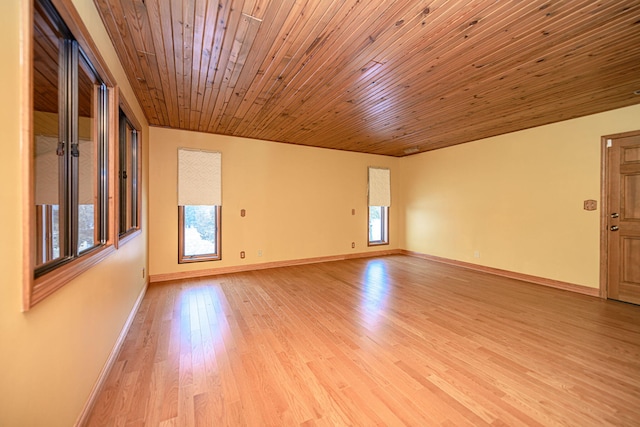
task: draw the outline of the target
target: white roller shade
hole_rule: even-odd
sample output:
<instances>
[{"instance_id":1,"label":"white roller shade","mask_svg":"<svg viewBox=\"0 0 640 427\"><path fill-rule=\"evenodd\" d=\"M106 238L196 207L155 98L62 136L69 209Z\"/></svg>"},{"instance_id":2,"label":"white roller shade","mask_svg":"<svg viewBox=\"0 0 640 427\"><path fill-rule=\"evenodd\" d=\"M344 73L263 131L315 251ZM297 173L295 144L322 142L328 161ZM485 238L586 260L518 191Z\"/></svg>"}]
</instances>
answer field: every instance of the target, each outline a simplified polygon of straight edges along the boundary
<instances>
[{"instance_id":1,"label":"white roller shade","mask_svg":"<svg viewBox=\"0 0 640 427\"><path fill-rule=\"evenodd\" d=\"M369 206L385 206L389 207L391 198L390 189L390 169L369 167Z\"/></svg>"},{"instance_id":2,"label":"white roller shade","mask_svg":"<svg viewBox=\"0 0 640 427\"><path fill-rule=\"evenodd\" d=\"M221 189L221 153L179 148L178 153L178 206L209 205L222 206Z\"/></svg>"}]
</instances>

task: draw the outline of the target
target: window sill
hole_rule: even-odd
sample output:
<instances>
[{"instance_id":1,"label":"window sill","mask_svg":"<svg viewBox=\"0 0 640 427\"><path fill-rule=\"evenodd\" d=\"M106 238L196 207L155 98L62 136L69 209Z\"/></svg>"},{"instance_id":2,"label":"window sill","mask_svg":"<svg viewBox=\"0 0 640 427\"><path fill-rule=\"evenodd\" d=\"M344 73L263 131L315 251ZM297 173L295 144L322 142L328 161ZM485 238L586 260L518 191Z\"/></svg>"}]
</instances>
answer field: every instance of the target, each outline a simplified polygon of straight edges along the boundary
<instances>
[{"instance_id":1,"label":"window sill","mask_svg":"<svg viewBox=\"0 0 640 427\"><path fill-rule=\"evenodd\" d=\"M104 247L97 249L92 253L76 259L36 279L31 279L30 293L24 302L23 312L28 310L66 284L100 262L116 250L112 244Z\"/></svg>"},{"instance_id":2,"label":"window sill","mask_svg":"<svg viewBox=\"0 0 640 427\"><path fill-rule=\"evenodd\" d=\"M199 262L217 261L221 260L221 256L216 254L216 255L197 256L185 257L181 259L179 259L178 264L192 263Z\"/></svg>"},{"instance_id":3,"label":"window sill","mask_svg":"<svg viewBox=\"0 0 640 427\"><path fill-rule=\"evenodd\" d=\"M368 242L368 246L370 247L375 246L380 246L389 245L389 242L387 241L376 241L374 242Z\"/></svg>"},{"instance_id":4,"label":"window sill","mask_svg":"<svg viewBox=\"0 0 640 427\"><path fill-rule=\"evenodd\" d=\"M136 237L141 234L142 231L140 227L136 229L130 230L130 231L120 236L118 236L116 248L118 248L123 245L134 239Z\"/></svg>"}]
</instances>

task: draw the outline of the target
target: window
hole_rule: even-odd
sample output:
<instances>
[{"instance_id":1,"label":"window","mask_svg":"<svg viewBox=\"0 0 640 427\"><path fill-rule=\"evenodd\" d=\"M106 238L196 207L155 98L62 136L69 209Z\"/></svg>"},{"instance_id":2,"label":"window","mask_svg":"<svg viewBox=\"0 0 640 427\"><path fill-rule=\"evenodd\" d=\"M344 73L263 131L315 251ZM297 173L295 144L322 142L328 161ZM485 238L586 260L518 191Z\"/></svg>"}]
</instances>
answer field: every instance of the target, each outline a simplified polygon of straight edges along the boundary
<instances>
[{"instance_id":1,"label":"window","mask_svg":"<svg viewBox=\"0 0 640 427\"><path fill-rule=\"evenodd\" d=\"M220 260L221 256L221 153L186 149L178 149L178 247L178 263Z\"/></svg>"},{"instance_id":2,"label":"window","mask_svg":"<svg viewBox=\"0 0 640 427\"><path fill-rule=\"evenodd\" d=\"M35 165L36 257L35 278L104 244L107 239L107 192L105 176L107 165L107 91L106 87L53 7L47 1L37 1L34 10L34 42L33 47L34 63L33 116Z\"/></svg>"},{"instance_id":3,"label":"window","mask_svg":"<svg viewBox=\"0 0 640 427\"><path fill-rule=\"evenodd\" d=\"M384 206L369 206L369 234L368 241L369 245L388 244L388 207Z\"/></svg>"},{"instance_id":4,"label":"window","mask_svg":"<svg viewBox=\"0 0 640 427\"><path fill-rule=\"evenodd\" d=\"M388 236L390 196L390 173L389 169L377 168L369 167L369 179L368 183L369 191L368 237L368 246L389 244L389 240Z\"/></svg>"},{"instance_id":5,"label":"window","mask_svg":"<svg viewBox=\"0 0 640 427\"><path fill-rule=\"evenodd\" d=\"M127 116L124 111L120 108L119 117L119 170L118 174L119 184L119 209L118 232L119 238L126 236L139 229L140 190L139 185L140 181L139 166L139 131L137 131L132 122Z\"/></svg>"},{"instance_id":6,"label":"window","mask_svg":"<svg viewBox=\"0 0 640 427\"><path fill-rule=\"evenodd\" d=\"M74 22L71 2L62 1L55 4L61 9L56 9L49 0L34 0L31 17L33 24L25 29L25 56L34 58L25 64L23 69L29 83L23 86L25 115L24 138L25 169L30 171L25 204L32 220L25 230L25 262L32 274L25 277L24 309L28 309L105 256L110 252L109 207L109 135L112 95L103 77L106 69L86 47L90 45L82 30L73 28L82 37L82 43L76 39L62 17Z\"/></svg>"},{"instance_id":7,"label":"window","mask_svg":"<svg viewBox=\"0 0 640 427\"><path fill-rule=\"evenodd\" d=\"M220 260L220 217L221 207L212 205L202 206L186 205L188 206L179 206L179 263Z\"/></svg>"}]
</instances>

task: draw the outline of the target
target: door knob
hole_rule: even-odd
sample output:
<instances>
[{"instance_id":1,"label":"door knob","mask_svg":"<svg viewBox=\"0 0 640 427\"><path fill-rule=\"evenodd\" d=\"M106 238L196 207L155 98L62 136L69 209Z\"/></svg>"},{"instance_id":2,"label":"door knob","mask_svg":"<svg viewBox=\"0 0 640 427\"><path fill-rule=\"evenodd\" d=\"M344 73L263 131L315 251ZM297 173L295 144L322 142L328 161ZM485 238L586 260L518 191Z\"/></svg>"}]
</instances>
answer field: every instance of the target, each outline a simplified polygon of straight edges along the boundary
<instances>
[{"instance_id":1,"label":"door knob","mask_svg":"<svg viewBox=\"0 0 640 427\"><path fill-rule=\"evenodd\" d=\"M618 218L619 216L619 214L617 213L612 213L611 216L611 218Z\"/></svg>"},{"instance_id":2,"label":"door knob","mask_svg":"<svg viewBox=\"0 0 640 427\"><path fill-rule=\"evenodd\" d=\"M612 231L618 231L619 229L619 227L614 225L615 226L611 226L610 229Z\"/></svg>"}]
</instances>

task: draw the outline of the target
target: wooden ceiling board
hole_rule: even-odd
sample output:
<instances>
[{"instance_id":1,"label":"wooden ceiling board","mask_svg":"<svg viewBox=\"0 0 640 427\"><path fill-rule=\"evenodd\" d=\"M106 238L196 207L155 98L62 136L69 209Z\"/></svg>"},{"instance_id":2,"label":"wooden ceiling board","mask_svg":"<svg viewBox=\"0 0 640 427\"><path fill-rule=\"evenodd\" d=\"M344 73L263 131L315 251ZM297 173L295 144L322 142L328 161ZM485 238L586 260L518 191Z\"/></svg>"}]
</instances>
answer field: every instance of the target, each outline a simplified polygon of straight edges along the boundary
<instances>
[{"instance_id":1,"label":"wooden ceiling board","mask_svg":"<svg viewBox=\"0 0 640 427\"><path fill-rule=\"evenodd\" d=\"M640 103L640 55L640 0L595 1L591 0L541 0L519 1L469 0L395 1L369 0L94 0L137 96L151 125L336 149L399 156L421 152Z\"/></svg>"}]
</instances>

